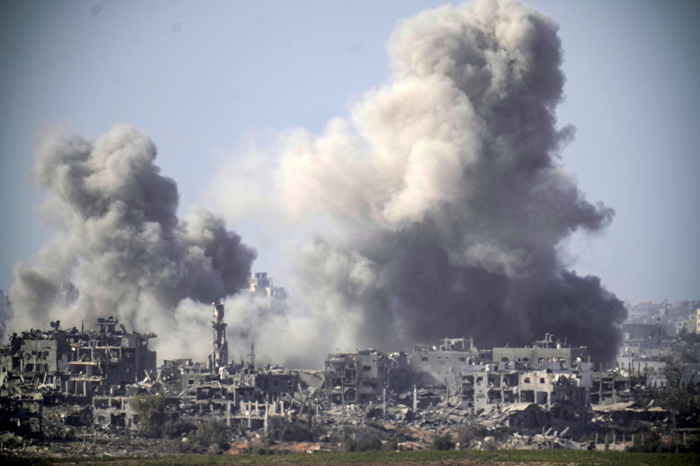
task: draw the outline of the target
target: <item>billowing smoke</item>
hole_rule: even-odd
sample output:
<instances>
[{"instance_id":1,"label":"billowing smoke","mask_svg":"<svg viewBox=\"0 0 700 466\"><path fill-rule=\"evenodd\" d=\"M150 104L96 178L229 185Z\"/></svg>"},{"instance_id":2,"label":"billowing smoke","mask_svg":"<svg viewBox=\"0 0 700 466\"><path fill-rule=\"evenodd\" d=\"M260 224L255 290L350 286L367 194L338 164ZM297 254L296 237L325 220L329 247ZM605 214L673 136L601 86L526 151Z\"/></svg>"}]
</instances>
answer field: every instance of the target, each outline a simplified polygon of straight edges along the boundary
<instances>
[{"instance_id":1,"label":"billowing smoke","mask_svg":"<svg viewBox=\"0 0 700 466\"><path fill-rule=\"evenodd\" d=\"M474 336L477 346L528 344L549 332L574 345L587 345L597 361L613 357L621 335L615 325L627 316L622 302L602 287L597 277L581 276L568 269L559 250L561 242L577 230L597 232L605 228L614 216L611 208L588 202L560 160L560 151L573 135L572 126L557 127L555 111L563 96L562 50L556 22L523 3L484 1L426 11L397 25L387 45L393 74L387 83L351 105L350 118L331 119L323 133L317 136L296 128L280 136L278 153L253 153L233 161L213 190L228 218L264 217L261 211L282 213L290 223L289 231L309 231L308 225L325 225L315 237L295 250L298 305L286 319L268 320L258 329L259 346L297 360L308 350L363 347L404 350L414 343L429 343L443 337ZM235 198L236 176L272 183L265 197ZM285 334L292 348L280 348L280 332L297 324L303 332ZM259 161L275 160L275 171ZM241 166L252 171L242 175Z\"/></svg>"},{"instance_id":2,"label":"billowing smoke","mask_svg":"<svg viewBox=\"0 0 700 466\"><path fill-rule=\"evenodd\" d=\"M93 141L68 134L64 128L56 128L41 137L36 146L34 173L37 182L49 192L41 213L57 227L58 235L38 252L31 266L18 262L13 269L15 280L9 292L14 312L12 327L18 330L34 327L47 328L50 320L59 319L65 325L93 324L97 317L115 316L126 326L142 332L155 332L160 335L156 342L161 357L192 356L203 358L208 350L210 313L192 309L191 303L212 301L233 294L247 284L255 251L242 244L239 236L227 230L223 220L206 211L196 210L186 221L177 217L178 195L176 182L161 175L155 163L157 148L146 134L129 125L115 125L108 133Z\"/></svg>"},{"instance_id":3,"label":"billowing smoke","mask_svg":"<svg viewBox=\"0 0 700 466\"><path fill-rule=\"evenodd\" d=\"M113 315L140 332L157 331L159 357L205 357L209 339L209 302L225 297L231 350L237 357L254 341L260 359L292 365L317 365L328 351L371 347L397 351L445 337L472 336L478 346L527 344L549 332L572 344L588 346L595 360L606 360L614 355L621 334L615 325L627 317L622 302L602 287L597 277L576 275L562 257L560 246L575 231L601 232L612 220L613 210L587 200L561 162L560 152L573 136L573 127L557 125L555 112L563 93L562 52L555 22L523 3L486 1L427 11L398 24L388 43L392 77L351 105L350 118L333 118L320 136L303 129L293 129L243 155L239 151L213 184L213 193L227 219L255 219L267 245L274 241L287 258L294 279L288 315L265 311L265 299L233 294L245 285L255 254L213 214L199 210L185 220L177 218L178 192L174 181L158 173L155 143L135 128L120 124L93 142L58 129L46 134L36 146L35 176L49 194L42 214L56 225L59 235L38 252L31 265L16 263L10 297L14 312L13 328L44 327L58 318L66 325L90 324L96 317Z\"/></svg>"}]
</instances>

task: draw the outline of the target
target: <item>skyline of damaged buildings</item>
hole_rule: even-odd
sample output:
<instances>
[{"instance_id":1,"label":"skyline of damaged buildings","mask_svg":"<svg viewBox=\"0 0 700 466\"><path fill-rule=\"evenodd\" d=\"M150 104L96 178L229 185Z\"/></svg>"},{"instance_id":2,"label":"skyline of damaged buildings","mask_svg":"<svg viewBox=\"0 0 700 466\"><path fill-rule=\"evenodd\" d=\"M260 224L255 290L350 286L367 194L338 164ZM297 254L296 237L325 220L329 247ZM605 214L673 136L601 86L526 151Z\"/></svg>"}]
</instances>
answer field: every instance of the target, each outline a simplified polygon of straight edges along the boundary
<instances>
[{"instance_id":1,"label":"skyline of damaged buildings","mask_svg":"<svg viewBox=\"0 0 700 466\"><path fill-rule=\"evenodd\" d=\"M257 135L224 157L202 200L212 211L186 203L171 172L181 158L177 146L165 143L166 171L157 164L158 146L142 129L120 122L96 138L74 134L68 126L47 127L35 136L31 174L45 202L37 211L55 233L30 257L14 259L9 299L0 292L0 323L9 320L10 300L14 309L10 342L0 349L2 425L42 429L42 405L84 405L94 424L135 428L140 421L130 401L141 394L163 395L167 419L191 416L225 418L228 424L262 429L306 415L343 427L350 412L391 411L405 423L418 416L432 425L491 416L514 416L517 426L540 429L554 423L571 428L591 422L593 406L628 410L640 393L670 384L663 376L663 358L681 348L697 355L697 344L682 340L690 330L693 303L642 307L643 319L625 324L629 310L599 276L577 273L572 238L603 233L615 218L613 207L589 196L562 155L576 130L556 109L565 99L564 47L557 23L548 15L520 2L482 2L423 11L397 22L386 47L391 74L350 98L342 112L326 121ZM250 274L259 253L252 244L285 265L298 293L293 300L264 273ZM687 364L678 383L697 388L696 370ZM25 419L24 401L39 409ZM243 227L250 243L228 225ZM213 320L205 318L212 302Z\"/></svg>"},{"instance_id":2,"label":"skyline of damaged buildings","mask_svg":"<svg viewBox=\"0 0 700 466\"><path fill-rule=\"evenodd\" d=\"M61 328L59 321L51 322L52 331L32 330L12 335L9 344L0 349L0 394L4 401L2 429L16 428L29 435L40 435L41 411L10 409L18 403L68 403L91 406L94 423L135 428L139 419L128 401L140 393L159 393L165 397L167 417L174 420L182 415L209 415L225 419L227 424L266 429L289 419L290 413L300 414L311 401L317 413L360 403L374 405L404 405L414 412L433 409L449 400L468 417L508 412L520 419L513 422L532 427L533 419L581 426L590 421L590 412L597 406L616 406L624 411L634 402L636 391L661 385L659 356L679 345L675 340L662 340L661 325L631 324L623 327L626 339L615 362L592 361L586 347L575 347L551 334L524 347L476 348L472 338L444 338L435 345L416 344L411 353L368 349L326 355L324 369L302 370L257 362L253 344L246 359L229 358L224 303L213 303L212 335L209 358L204 363L189 359L165 360L157 367L156 353L147 347L156 334L131 332L112 317L98 319L94 329ZM255 274L251 279L250 293L264 293L269 297L284 295L265 274ZM697 366L688 366L682 384L700 386L700 373Z\"/></svg>"}]
</instances>

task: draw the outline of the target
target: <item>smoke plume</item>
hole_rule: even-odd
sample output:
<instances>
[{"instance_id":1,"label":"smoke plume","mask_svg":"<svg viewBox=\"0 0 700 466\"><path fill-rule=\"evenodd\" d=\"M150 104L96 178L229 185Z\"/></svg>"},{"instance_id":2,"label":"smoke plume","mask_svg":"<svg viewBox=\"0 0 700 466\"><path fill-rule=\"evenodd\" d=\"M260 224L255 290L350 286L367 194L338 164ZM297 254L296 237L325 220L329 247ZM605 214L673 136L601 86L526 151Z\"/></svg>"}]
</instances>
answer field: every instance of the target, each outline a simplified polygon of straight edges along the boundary
<instances>
[{"instance_id":1,"label":"smoke plume","mask_svg":"<svg viewBox=\"0 0 700 466\"><path fill-rule=\"evenodd\" d=\"M32 326L47 327L50 320L59 319L66 325L92 324L97 317L115 316L127 326L142 332L158 332L156 343L161 357L188 356L204 356L208 349L209 331L207 325L210 312L192 312L190 303L211 301L233 294L247 284L255 251L242 244L239 236L227 230L223 220L206 211L196 210L186 221L177 217L178 193L175 181L161 175L155 163L157 147L146 134L129 125L116 125L95 141L68 134L64 128L56 128L41 137L36 146L34 173L37 182L49 192L41 213L57 227L58 235L38 252L31 266L22 262L16 263L13 269L15 280L9 292L14 312L13 328L23 330ZM77 292L69 280L77 284ZM193 341L196 334L201 341Z\"/></svg>"},{"instance_id":2,"label":"smoke plume","mask_svg":"<svg viewBox=\"0 0 700 466\"><path fill-rule=\"evenodd\" d=\"M557 247L575 231L601 232L612 220L613 209L588 202L571 175L564 169L559 153L574 135L572 126L557 127L556 108L563 96L562 48L554 20L519 1L484 1L428 10L397 24L387 45L392 73L389 81L352 104L349 118L333 118L319 136L301 128L285 132L279 139L280 151L232 162L232 167L261 165L256 160L276 160L277 168L253 175L273 185L268 199L237 199L223 186L236 186L234 169L225 171L213 190L228 218L255 217L262 210L281 212L294 229L307 231L309 222L326 225L315 237L295 249L298 306L284 319L265 321L268 329L257 327L260 348L274 350L282 328L297 325L305 330L302 334L286 334L296 340L287 358L301 359L308 348L323 349L366 347L405 350L415 343L429 343L443 337L474 336L477 346L528 344L549 332L574 345L587 345L596 361L613 357L621 334L615 325L627 316L622 302L600 285L598 277L580 276L567 268ZM247 200L255 211L244 214Z\"/></svg>"}]
</instances>

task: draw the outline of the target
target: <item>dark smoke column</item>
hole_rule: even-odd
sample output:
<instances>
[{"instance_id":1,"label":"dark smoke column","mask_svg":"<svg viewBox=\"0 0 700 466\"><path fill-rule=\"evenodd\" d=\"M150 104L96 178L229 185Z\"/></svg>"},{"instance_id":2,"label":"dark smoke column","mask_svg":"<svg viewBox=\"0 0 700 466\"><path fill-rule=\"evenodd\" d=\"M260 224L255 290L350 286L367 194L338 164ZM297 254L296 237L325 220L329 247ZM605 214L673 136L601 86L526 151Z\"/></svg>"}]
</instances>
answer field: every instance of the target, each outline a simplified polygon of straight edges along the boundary
<instances>
[{"instance_id":1,"label":"dark smoke column","mask_svg":"<svg viewBox=\"0 0 700 466\"><path fill-rule=\"evenodd\" d=\"M212 302L233 294L246 285L255 251L242 243L240 237L226 228L223 220L206 211L196 209L186 220L177 217L178 193L175 181L162 175L155 162L157 147L147 135L131 125L117 124L95 141L69 134L59 127L42 136L35 148L34 174L37 181L48 193L43 212L56 228L56 236L37 253L31 266L21 262L13 267L15 280L10 290L10 298L15 311L14 328L46 327L51 320L59 319L67 325L79 325L82 319L88 324L98 317L114 316L130 327L142 332L161 329L158 347L183 348L197 318L194 303L189 317L180 303ZM60 299L64 282L70 278L80 292L71 294L78 300ZM187 323L178 323L178 316L190 318Z\"/></svg>"},{"instance_id":2,"label":"dark smoke column","mask_svg":"<svg viewBox=\"0 0 700 466\"><path fill-rule=\"evenodd\" d=\"M354 322L338 333L352 331L358 346L405 348L416 342L429 343L443 337L474 336L477 346L528 344L550 332L574 345L587 345L596 361L613 358L620 339L619 325L627 316L622 302L601 286L599 278L579 275L567 269L556 248L575 231L602 232L613 218L613 209L589 202L562 164L560 152L575 132L571 126L557 127L556 108L563 96L562 50L556 23L546 15L518 1L486 1L438 8L398 23L387 46L394 75L386 85L365 95L353 108L351 120L333 119L318 138L300 129L288 137L280 168L285 190L285 206L294 216L319 211L330 214L342 232L337 239L317 238L299 251L302 285L318 315L332 322Z\"/></svg>"}]
</instances>

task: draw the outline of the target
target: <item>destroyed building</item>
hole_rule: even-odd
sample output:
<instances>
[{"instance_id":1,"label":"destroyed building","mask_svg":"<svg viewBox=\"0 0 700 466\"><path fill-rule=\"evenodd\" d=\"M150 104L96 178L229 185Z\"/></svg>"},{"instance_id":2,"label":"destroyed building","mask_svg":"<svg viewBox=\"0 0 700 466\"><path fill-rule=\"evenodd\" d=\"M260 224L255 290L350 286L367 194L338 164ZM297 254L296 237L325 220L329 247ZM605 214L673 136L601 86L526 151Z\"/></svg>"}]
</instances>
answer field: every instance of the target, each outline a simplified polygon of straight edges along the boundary
<instances>
[{"instance_id":1,"label":"destroyed building","mask_svg":"<svg viewBox=\"0 0 700 466\"><path fill-rule=\"evenodd\" d=\"M111 432L118 428L133 431L139 427L139 414L133 405L137 396L159 394L164 405L163 422L200 422L205 419L220 419L240 434L262 428L263 435L305 415L307 419L333 427L358 426L382 417L387 422L414 422L438 434L440 426L479 422L486 426L507 426L532 434L545 431L545 427L581 432L582 427L597 422L602 426L617 415L632 421L641 419L661 423L668 419L667 411L657 408L650 415L650 410L630 404L651 373L630 367L589 363L586 347L573 348L551 335L524 348L504 347L478 351L471 338L445 338L436 345L416 345L411 355L370 349L327 355L323 371L297 371L257 362L253 344L246 360L235 361L228 352L224 304L214 302L210 354L204 363L189 359L165 360L156 373L156 353L148 349L148 340L156 336L127 332L114 318L99 319L94 330L62 329L57 321L48 332L33 330L12 337L10 345L0 349L3 400L0 421L4 427L24 436L40 436L47 402L51 411L56 399L82 408L68 412L61 422L97 426ZM543 444L569 448L582 448L579 443L542 434ZM693 370L686 383L693 385L698 371Z\"/></svg>"},{"instance_id":2,"label":"destroyed building","mask_svg":"<svg viewBox=\"0 0 700 466\"><path fill-rule=\"evenodd\" d=\"M546 333L544 340L536 341L530 346L520 348L500 347L494 347L492 351L492 361L497 362L505 362L514 361L525 364L525 366L530 367L546 362L563 362L565 366L570 368L577 362L590 362L588 350L586 347L572 347L566 342L561 342L555 339L554 335Z\"/></svg>"},{"instance_id":3,"label":"destroyed building","mask_svg":"<svg viewBox=\"0 0 700 466\"><path fill-rule=\"evenodd\" d=\"M511 405L525 406L535 404L552 413L553 418L568 422L575 422L581 420L588 402L588 395L592 385L592 373L590 364L584 364L576 371L569 370L560 363L549 363L540 369L532 370L523 364L501 362L497 364L493 363L470 364L464 366L462 371L463 383L461 388L463 405L475 412L501 411Z\"/></svg>"},{"instance_id":4,"label":"destroyed building","mask_svg":"<svg viewBox=\"0 0 700 466\"><path fill-rule=\"evenodd\" d=\"M637 371L628 371L617 369L599 370L592 373L592 385L590 395L590 403L594 405L615 404L621 402L627 402L633 399L632 388L636 386L644 386L647 378L647 374Z\"/></svg>"},{"instance_id":5,"label":"destroyed building","mask_svg":"<svg viewBox=\"0 0 700 466\"><path fill-rule=\"evenodd\" d=\"M160 369L156 383L162 384L162 390L167 400L173 400L183 411L193 414L217 413L227 418L227 423L238 422L254 424L263 423L268 413L276 417L285 411L285 406L280 398L292 396L301 389L299 373L274 366L260 367L255 360L255 348L252 344L248 361L235 362L229 360L225 329L227 325L224 321L225 312L223 303L213 303L214 319L211 324L213 329L210 354L206 364L194 362L190 359L166 360ZM128 411L125 411L127 422L128 426Z\"/></svg>"},{"instance_id":6,"label":"destroyed building","mask_svg":"<svg viewBox=\"0 0 700 466\"><path fill-rule=\"evenodd\" d=\"M452 385L460 385L462 367L470 362L479 358L479 353L473 344L473 339L460 338L452 339L444 338L438 346L420 345L415 346L410 361L412 376L412 383L419 386L424 386L437 384Z\"/></svg>"},{"instance_id":7,"label":"destroyed building","mask_svg":"<svg viewBox=\"0 0 700 466\"><path fill-rule=\"evenodd\" d=\"M407 388L409 383L409 374L408 361L405 353L395 353L389 354L379 351L370 349L352 353L341 353L329 355L325 362L325 369L326 387L330 389L329 396L331 401L335 403L348 402L364 402L381 399L386 389L395 390L402 390Z\"/></svg>"},{"instance_id":8,"label":"destroyed building","mask_svg":"<svg viewBox=\"0 0 700 466\"><path fill-rule=\"evenodd\" d=\"M157 336L152 333L146 335L127 331L115 318L98 318L95 330L87 331L75 329L66 330L60 329L60 321L52 322L52 331L31 330L10 336L10 344L0 349L0 375L4 389L10 394L20 385L46 386L65 396L90 398L95 395L104 395L113 387L134 383L149 374L156 375L156 352L148 349L148 340Z\"/></svg>"},{"instance_id":9,"label":"destroyed building","mask_svg":"<svg viewBox=\"0 0 700 466\"><path fill-rule=\"evenodd\" d=\"M596 371L585 347L572 347L555 339L554 335L546 334L544 339L524 348L503 347L481 352L474 347L472 338L442 339L437 346L417 345L406 366L407 375L396 368L404 367L396 363L399 359L390 357L380 351L370 350L329 355L325 363L326 387L332 390L331 399L339 404L343 392L345 401L365 401L381 398L383 387L398 392L412 386L423 389L437 388L460 393L463 408L476 412L500 409L510 404L535 403L555 412L563 419L579 419L586 405L614 403L630 399L633 387L644 386L643 374L638 372L630 373L617 369L603 370L603 365Z\"/></svg>"}]
</instances>

